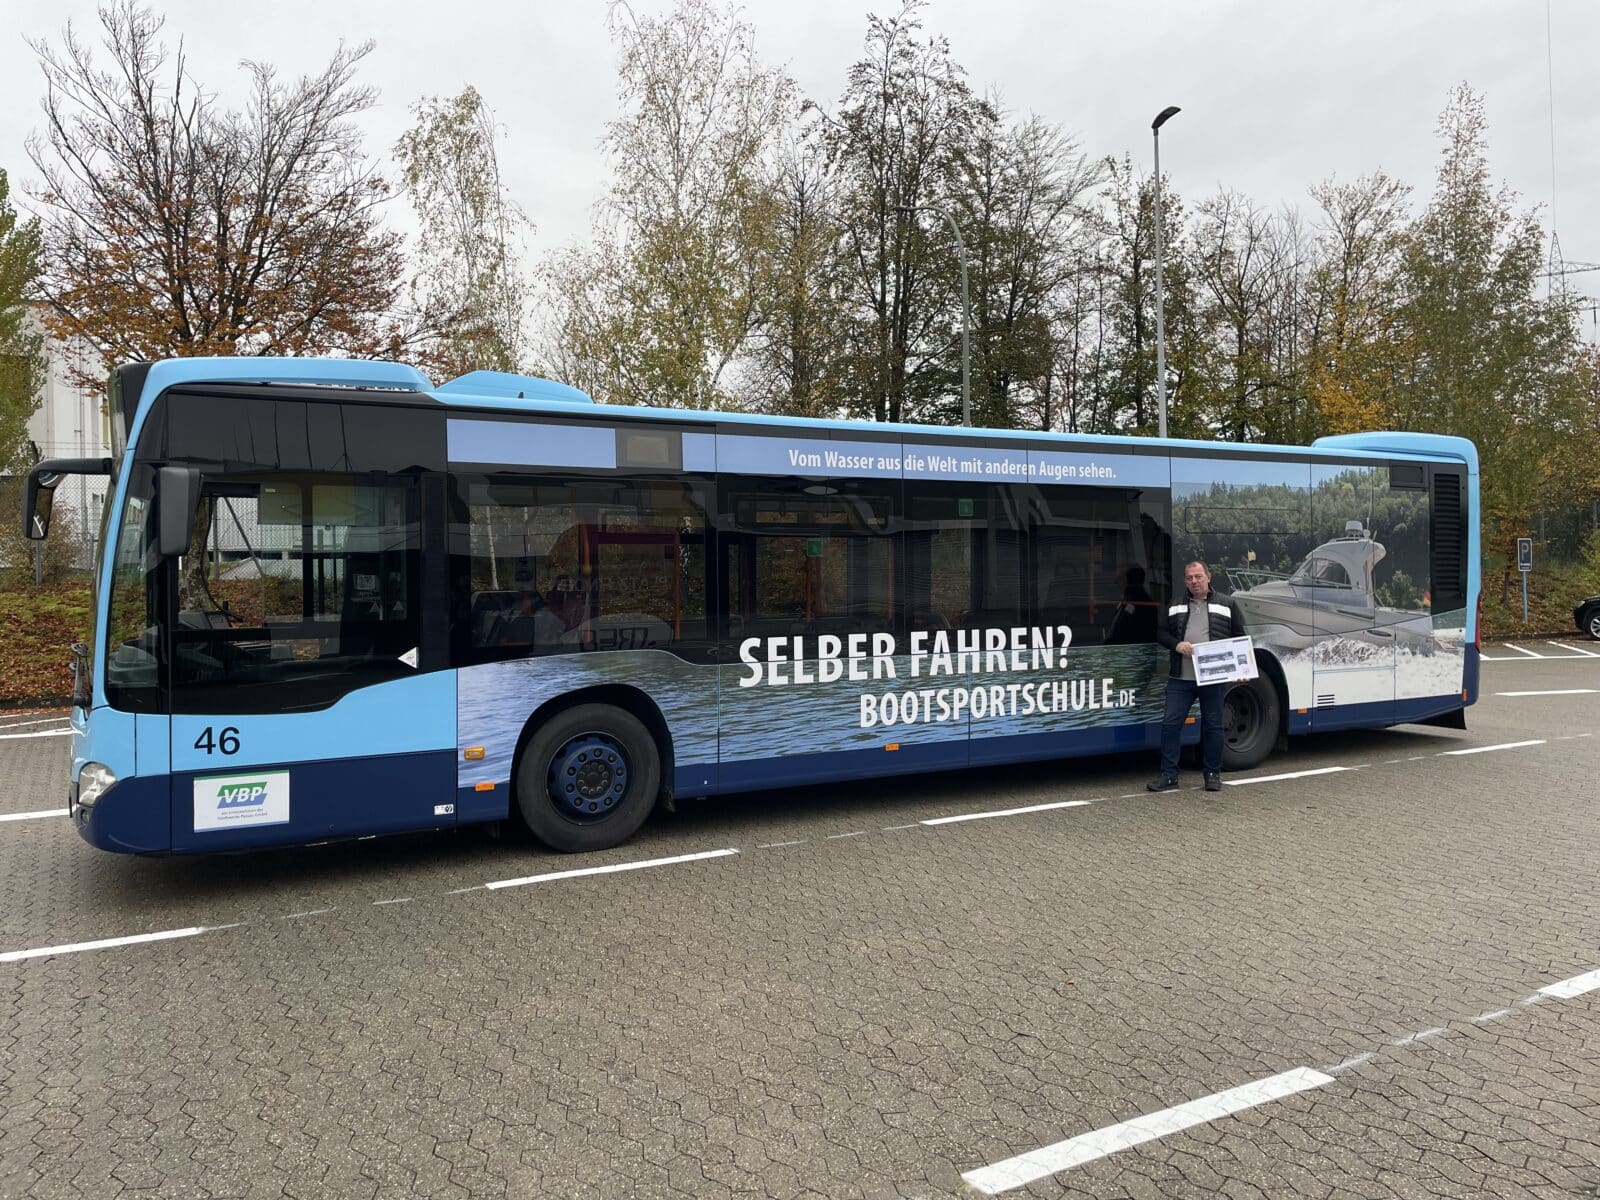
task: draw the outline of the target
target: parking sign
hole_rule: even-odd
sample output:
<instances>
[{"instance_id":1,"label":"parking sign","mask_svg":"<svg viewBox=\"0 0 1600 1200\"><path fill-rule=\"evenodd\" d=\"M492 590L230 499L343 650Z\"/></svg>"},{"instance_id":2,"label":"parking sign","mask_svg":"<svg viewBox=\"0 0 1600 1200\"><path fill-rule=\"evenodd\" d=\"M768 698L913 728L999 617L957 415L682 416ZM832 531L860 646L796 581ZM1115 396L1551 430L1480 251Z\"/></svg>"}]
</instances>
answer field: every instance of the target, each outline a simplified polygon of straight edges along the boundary
<instances>
[{"instance_id":1,"label":"parking sign","mask_svg":"<svg viewBox=\"0 0 1600 1200\"><path fill-rule=\"evenodd\" d=\"M1524 537L1517 540L1518 569L1523 572L1528 572L1532 570L1533 542L1531 538Z\"/></svg>"}]
</instances>

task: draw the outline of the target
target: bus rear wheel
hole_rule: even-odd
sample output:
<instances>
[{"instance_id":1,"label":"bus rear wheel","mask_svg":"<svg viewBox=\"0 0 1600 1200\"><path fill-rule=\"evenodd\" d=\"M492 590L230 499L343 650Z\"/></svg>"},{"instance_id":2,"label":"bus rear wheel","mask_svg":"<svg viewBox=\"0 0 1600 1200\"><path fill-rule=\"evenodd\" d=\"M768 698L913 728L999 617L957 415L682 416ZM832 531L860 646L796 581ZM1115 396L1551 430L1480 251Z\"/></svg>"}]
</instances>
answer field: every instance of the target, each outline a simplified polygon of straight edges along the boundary
<instances>
[{"instance_id":1,"label":"bus rear wheel","mask_svg":"<svg viewBox=\"0 0 1600 1200\"><path fill-rule=\"evenodd\" d=\"M653 807L660 785L660 755L648 729L632 714L610 705L588 703L561 712L542 725L527 744L518 767L516 783L518 805L526 825L539 841L560 852L585 852L609 848L626 840L640 827Z\"/></svg>"},{"instance_id":2,"label":"bus rear wheel","mask_svg":"<svg viewBox=\"0 0 1600 1200\"><path fill-rule=\"evenodd\" d=\"M1281 701L1277 688L1269 679L1259 677L1230 688L1224 698L1223 726L1224 732L1224 769L1230 771L1253 768L1265 760L1275 745L1281 722Z\"/></svg>"}]
</instances>

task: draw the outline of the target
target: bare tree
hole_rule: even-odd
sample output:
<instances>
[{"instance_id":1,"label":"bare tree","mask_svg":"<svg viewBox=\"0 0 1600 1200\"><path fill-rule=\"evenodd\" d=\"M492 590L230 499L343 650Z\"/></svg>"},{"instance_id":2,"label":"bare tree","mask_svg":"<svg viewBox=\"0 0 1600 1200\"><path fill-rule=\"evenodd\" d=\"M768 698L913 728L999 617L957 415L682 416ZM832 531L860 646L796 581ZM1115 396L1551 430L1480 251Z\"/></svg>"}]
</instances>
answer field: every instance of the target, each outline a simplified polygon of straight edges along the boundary
<instances>
[{"instance_id":1,"label":"bare tree","mask_svg":"<svg viewBox=\"0 0 1600 1200\"><path fill-rule=\"evenodd\" d=\"M1055 349L1052 317L1066 287L1083 274L1088 248L1086 198L1103 175L1103 164L1087 159L1060 129L1036 116L1008 127L997 98L990 99L997 120L978 124L972 146L962 156L962 182L957 219L971 241L975 413L978 423L1008 428L1020 423L1049 425L1047 416L1034 410L1048 408Z\"/></svg>"},{"instance_id":2,"label":"bare tree","mask_svg":"<svg viewBox=\"0 0 1600 1200\"><path fill-rule=\"evenodd\" d=\"M1234 440L1290 440L1296 435L1295 418L1303 395L1297 305L1306 268L1306 250L1296 214L1273 215L1234 191L1225 190L1199 207L1192 266L1204 297L1201 316L1211 338L1217 370L1204 386L1207 422L1215 432Z\"/></svg>"},{"instance_id":3,"label":"bare tree","mask_svg":"<svg viewBox=\"0 0 1600 1200\"><path fill-rule=\"evenodd\" d=\"M802 134L780 155L777 168L769 292L751 342L747 372L747 389L753 405L759 410L804 416L839 416L847 409L846 380L849 337L842 321L845 279L836 184L819 138Z\"/></svg>"},{"instance_id":4,"label":"bare tree","mask_svg":"<svg viewBox=\"0 0 1600 1200\"><path fill-rule=\"evenodd\" d=\"M856 388L862 410L878 420L947 419L951 411L947 375L954 254L944 252L941 213L951 209L957 189L957 156L978 122L992 117L984 103L973 95L944 38L919 41L921 0L908 0L893 19L869 16L865 55L851 68L837 113L825 119L830 159L839 182L845 249L849 259Z\"/></svg>"},{"instance_id":5,"label":"bare tree","mask_svg":"<svg viewBox=\"0 0 1600 1200\"><path fill-rule=\"evenodd\" d=\"M98 67L92 48L68 24L58 46L32 41L46 78L45 131L29 141L30 156L41 174L49 324L58 338L86 338L110 362L180 355L376 353L393 334L384 324L401 276L398 239L378 224L388 187L363 155L355 117L370 107L376 94L354 80L371 44L339 48L322 72L285 83L267 63L245 62L251 96L242 111L225 110L193 81L181 41L171 56L160 38L163 20L132 0L120 0L98 12L110 68Z\"/></svg>"}]
</instances>

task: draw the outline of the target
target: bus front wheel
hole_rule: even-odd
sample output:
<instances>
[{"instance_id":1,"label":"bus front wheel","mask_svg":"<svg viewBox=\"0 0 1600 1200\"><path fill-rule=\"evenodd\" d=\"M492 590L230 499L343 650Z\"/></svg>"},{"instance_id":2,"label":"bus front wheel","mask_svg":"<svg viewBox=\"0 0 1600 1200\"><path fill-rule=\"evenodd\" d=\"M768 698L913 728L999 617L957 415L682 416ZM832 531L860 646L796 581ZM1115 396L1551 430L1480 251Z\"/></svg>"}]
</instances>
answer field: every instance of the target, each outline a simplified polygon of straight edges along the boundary
<instances>
[{"instance_id":1,"label":"bus front wheel","mask_svg":"<svg viewBox=\"0 0 1600 1200\"><path fill-rule=\"evenodd\" d=\"M1231 687L1224 698L1224 769L1234 771L1255 767L1267 758L1276 743L1281 721L1281 701L1277 688L1270 679L1259 677Z\"/></svg>"},{"instance_id":2,"label":"bus front wheel","mask_svg":"<svg viewBox=\"0 0 1600 1200\"><path fill-rule=\"evenodd\" d=\"M563 852L585 852L609 848L626 840L642 825L654 804L660 785L660 755L648 729L632 714L610 705L588 703L561 712L541 726L525 747L517 772L517 799L523 819L534 836L548 847Z\"/></svg>"}]
</instances>

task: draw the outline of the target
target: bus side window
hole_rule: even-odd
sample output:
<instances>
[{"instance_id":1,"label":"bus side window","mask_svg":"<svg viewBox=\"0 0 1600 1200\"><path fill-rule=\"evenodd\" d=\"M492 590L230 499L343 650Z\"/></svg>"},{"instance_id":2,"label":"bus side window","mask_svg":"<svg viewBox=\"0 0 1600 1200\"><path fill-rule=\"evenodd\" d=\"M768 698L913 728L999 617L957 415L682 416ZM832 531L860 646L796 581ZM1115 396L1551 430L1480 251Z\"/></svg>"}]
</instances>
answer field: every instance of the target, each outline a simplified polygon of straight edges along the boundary
<instances>
[{"instance_id":1,"label":"bus side window","mask_svg":"<svg viewBox=\"0 0 1600 1200\"><path fill-rule=\"evenodd\" d=\"M1137 490L1108 487L1040 485L1038 506L1030 529L1033 625L1067 624L1072 628L1074 645L1154 640L1156 599L1147 585L1151 575L1146 550L1143 492Z\"/></svg>"},{"instance_id":2,"label":"bus side window","mask_svg":"<svg viewBox=\"0 0 1600 1200\"><path fill-rule=\"evenodd\" d=\"M900 640L904 633L904 600L899 583L899 484L875 480L832 480L823 484L807 478L728 477L722 483L724 577L726 581L727 638L732 643L762 638L754 653L765 653L765 639L890 633Z\"/></svg>"},{"instance_id":3,"label":"bus side window","mask_svg":"<svg viewBox=\"0 0 1600 1200\"><path fill-rule=\"evenodd\" d=\"M1022 623L1025 611L1022 579L1022 536L1016 520L1015 489L956 482L921 482L907 485L905 548L906 571L905 598L910 629L932 631L960 628L1011 627Z\"/></svg>"},{"instance_id":4,"label":"bus side window","mask_svg":"<svg viewBox=\"0 0 1600 1200\"><path fill-rule=\"evenodd\" d=\"M450 535L460 629L454 641L458 662L613 649L670 649L693 656L708 654L706 528L702 485L678 479L629 480L457 475L453 482L457 511Z\"/></svg>"}]
</instances>

